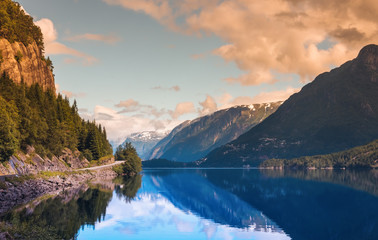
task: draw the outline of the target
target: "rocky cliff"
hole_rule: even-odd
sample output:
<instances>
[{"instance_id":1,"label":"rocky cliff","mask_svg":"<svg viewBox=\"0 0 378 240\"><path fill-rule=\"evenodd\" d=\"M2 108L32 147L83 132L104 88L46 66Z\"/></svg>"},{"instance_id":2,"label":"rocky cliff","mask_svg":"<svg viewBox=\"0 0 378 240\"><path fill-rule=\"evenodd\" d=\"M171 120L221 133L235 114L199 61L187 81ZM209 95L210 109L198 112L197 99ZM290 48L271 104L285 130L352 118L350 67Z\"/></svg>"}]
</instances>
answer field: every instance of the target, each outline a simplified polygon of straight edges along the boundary
<instances>
[{"instance_id":1,"label":"rocky cliff","mask_svg":"<svg viewBox=\"0 0 378 240\"><path fill-rule=\"evenodd\" d=\"M11 44L9 41L3 38L0 38L0 73L3 74L4 72L8 74L11 79L17 83L21 83L22 81L29 86L37 83L42 86L44 90L50 89L55 92L55 87L54 76L44 57L42 52L35 42L26 46L23 43L15 42Z\"/></svg>"}]
</instances>

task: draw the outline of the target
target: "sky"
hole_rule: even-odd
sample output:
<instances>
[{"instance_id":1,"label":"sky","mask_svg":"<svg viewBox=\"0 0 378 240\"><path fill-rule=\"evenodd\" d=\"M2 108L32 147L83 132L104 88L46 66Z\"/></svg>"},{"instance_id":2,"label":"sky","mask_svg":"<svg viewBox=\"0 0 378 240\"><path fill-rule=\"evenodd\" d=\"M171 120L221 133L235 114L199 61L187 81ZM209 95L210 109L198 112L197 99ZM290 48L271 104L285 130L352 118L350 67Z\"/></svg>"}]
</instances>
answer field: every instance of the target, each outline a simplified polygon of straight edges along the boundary
<instances>
[{"instance_id":1,"label":"sky","mask_svg":"<svg viewBox=\"0 0 378 240\"><path fill-rule=\"evenodd\" d=\"M261 1L255 0L48 0L18 0L27 13L31 15L44 34L45 54L53 60L57 91L77 102L82 117L95 120L105 126L110 140L119 143L129 134L142 131L167 131L183 121L192 119L232 106L285 100L318 75L356 57L360 49L365 45L378 42L378 2L374 0L278 0Z\"/></svg>"}]
</instances>

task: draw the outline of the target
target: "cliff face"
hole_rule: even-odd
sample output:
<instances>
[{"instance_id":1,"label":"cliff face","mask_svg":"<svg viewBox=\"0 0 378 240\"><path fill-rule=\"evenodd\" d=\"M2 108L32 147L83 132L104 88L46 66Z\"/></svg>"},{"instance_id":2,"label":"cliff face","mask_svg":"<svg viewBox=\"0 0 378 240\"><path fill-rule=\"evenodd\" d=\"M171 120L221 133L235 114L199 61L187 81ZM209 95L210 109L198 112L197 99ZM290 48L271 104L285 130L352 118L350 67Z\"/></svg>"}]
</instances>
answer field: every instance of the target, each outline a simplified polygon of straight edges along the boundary
<instances>
[{"instance_id":1,"label":"cliff face","mask_svg":"<svg viewBox=\"0 0 378 240\"><path fill-rule=\"evenodd\" d=\"M11 44L7 39L0 38L0 63L0 72L2 75L5 71L11 79L17 83L21 83L23 79L23 81L29 86L36 83L43 87L44 90L50 89L55 92L55 86L54 77L52 72L47 64L43 59L43 55L41 51L35 42L30 44L26 47L21 43L16 42ZM16 56L19 56L18 61Z\"/></svg>"}]
</instances>

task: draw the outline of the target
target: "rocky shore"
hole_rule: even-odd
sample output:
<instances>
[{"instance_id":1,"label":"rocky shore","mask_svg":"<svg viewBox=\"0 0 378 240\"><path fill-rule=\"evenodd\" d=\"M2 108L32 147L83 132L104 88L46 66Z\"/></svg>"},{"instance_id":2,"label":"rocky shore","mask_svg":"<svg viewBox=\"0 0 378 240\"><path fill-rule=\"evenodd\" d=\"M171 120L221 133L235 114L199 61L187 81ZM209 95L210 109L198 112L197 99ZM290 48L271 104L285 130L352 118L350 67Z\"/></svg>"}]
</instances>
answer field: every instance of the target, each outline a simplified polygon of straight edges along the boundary
<instances>
[{"instance_id":1,"label":"rocky shore","mask_svg":"<svg viewBox=\"0 0 378 240\"><path fill-rule=\"evenodd\" d=\"M0 180L0 215L6 212L16 206L25 204L39 197L46 195L57 195L62 192L81 188L83 184L88 183L92 181L97 182L101 182L102 180L111 179L118 175L111 169L100 169L102 170L95 171L71 172L59 174L57 173L49 173L50 176L37 175L30 177L25 176L19 177L4 178Z\"/></svg>"}]
</instances>

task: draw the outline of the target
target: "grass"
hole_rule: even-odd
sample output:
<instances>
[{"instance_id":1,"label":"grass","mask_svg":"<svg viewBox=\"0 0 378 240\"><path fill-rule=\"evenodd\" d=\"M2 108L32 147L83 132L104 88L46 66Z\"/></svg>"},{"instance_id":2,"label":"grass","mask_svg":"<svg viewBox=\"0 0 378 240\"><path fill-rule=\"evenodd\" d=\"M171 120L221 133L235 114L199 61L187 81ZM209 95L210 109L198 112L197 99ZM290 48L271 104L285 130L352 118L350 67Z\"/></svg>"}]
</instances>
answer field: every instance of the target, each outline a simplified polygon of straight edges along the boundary
<instances>
[{"instance_id":1,"label":"grass","mask_svg":"<svg viewBox=\"0 0 378 240\"><path fill-rule=\"evenodd\" d=\"M23 175L19 176L15 176L9 177L5 177L5 181L6 181L15 185L22 183L28 180L34 179L37 178L33 175Z\"/></svg>"},{"instance_id":2,"label":"grass","mask_svg":"<svg viewBox=\"0 0 378 240\"><path fill-rule=\"evenodd\" d=\"M112 155L108 155L106 156L99 158L101 159L95 160L90 161L90 167L100 166L105 164L105 162L106 162L115 156Z\"/></svg>"},{"instance_id":3,"label":"grass","mask_svg":"<svg viewBox=\"0 0 378 240\"><path fill-rule=\"evenodd\" d=\"M44 178L42 179L47 179L53 177L58 177L56 176L62 177L66 177L71 175L82 174L86 172L86 171L53 171L42 171L35 175L37 177Z\"/></svg>"}]
</instances>

